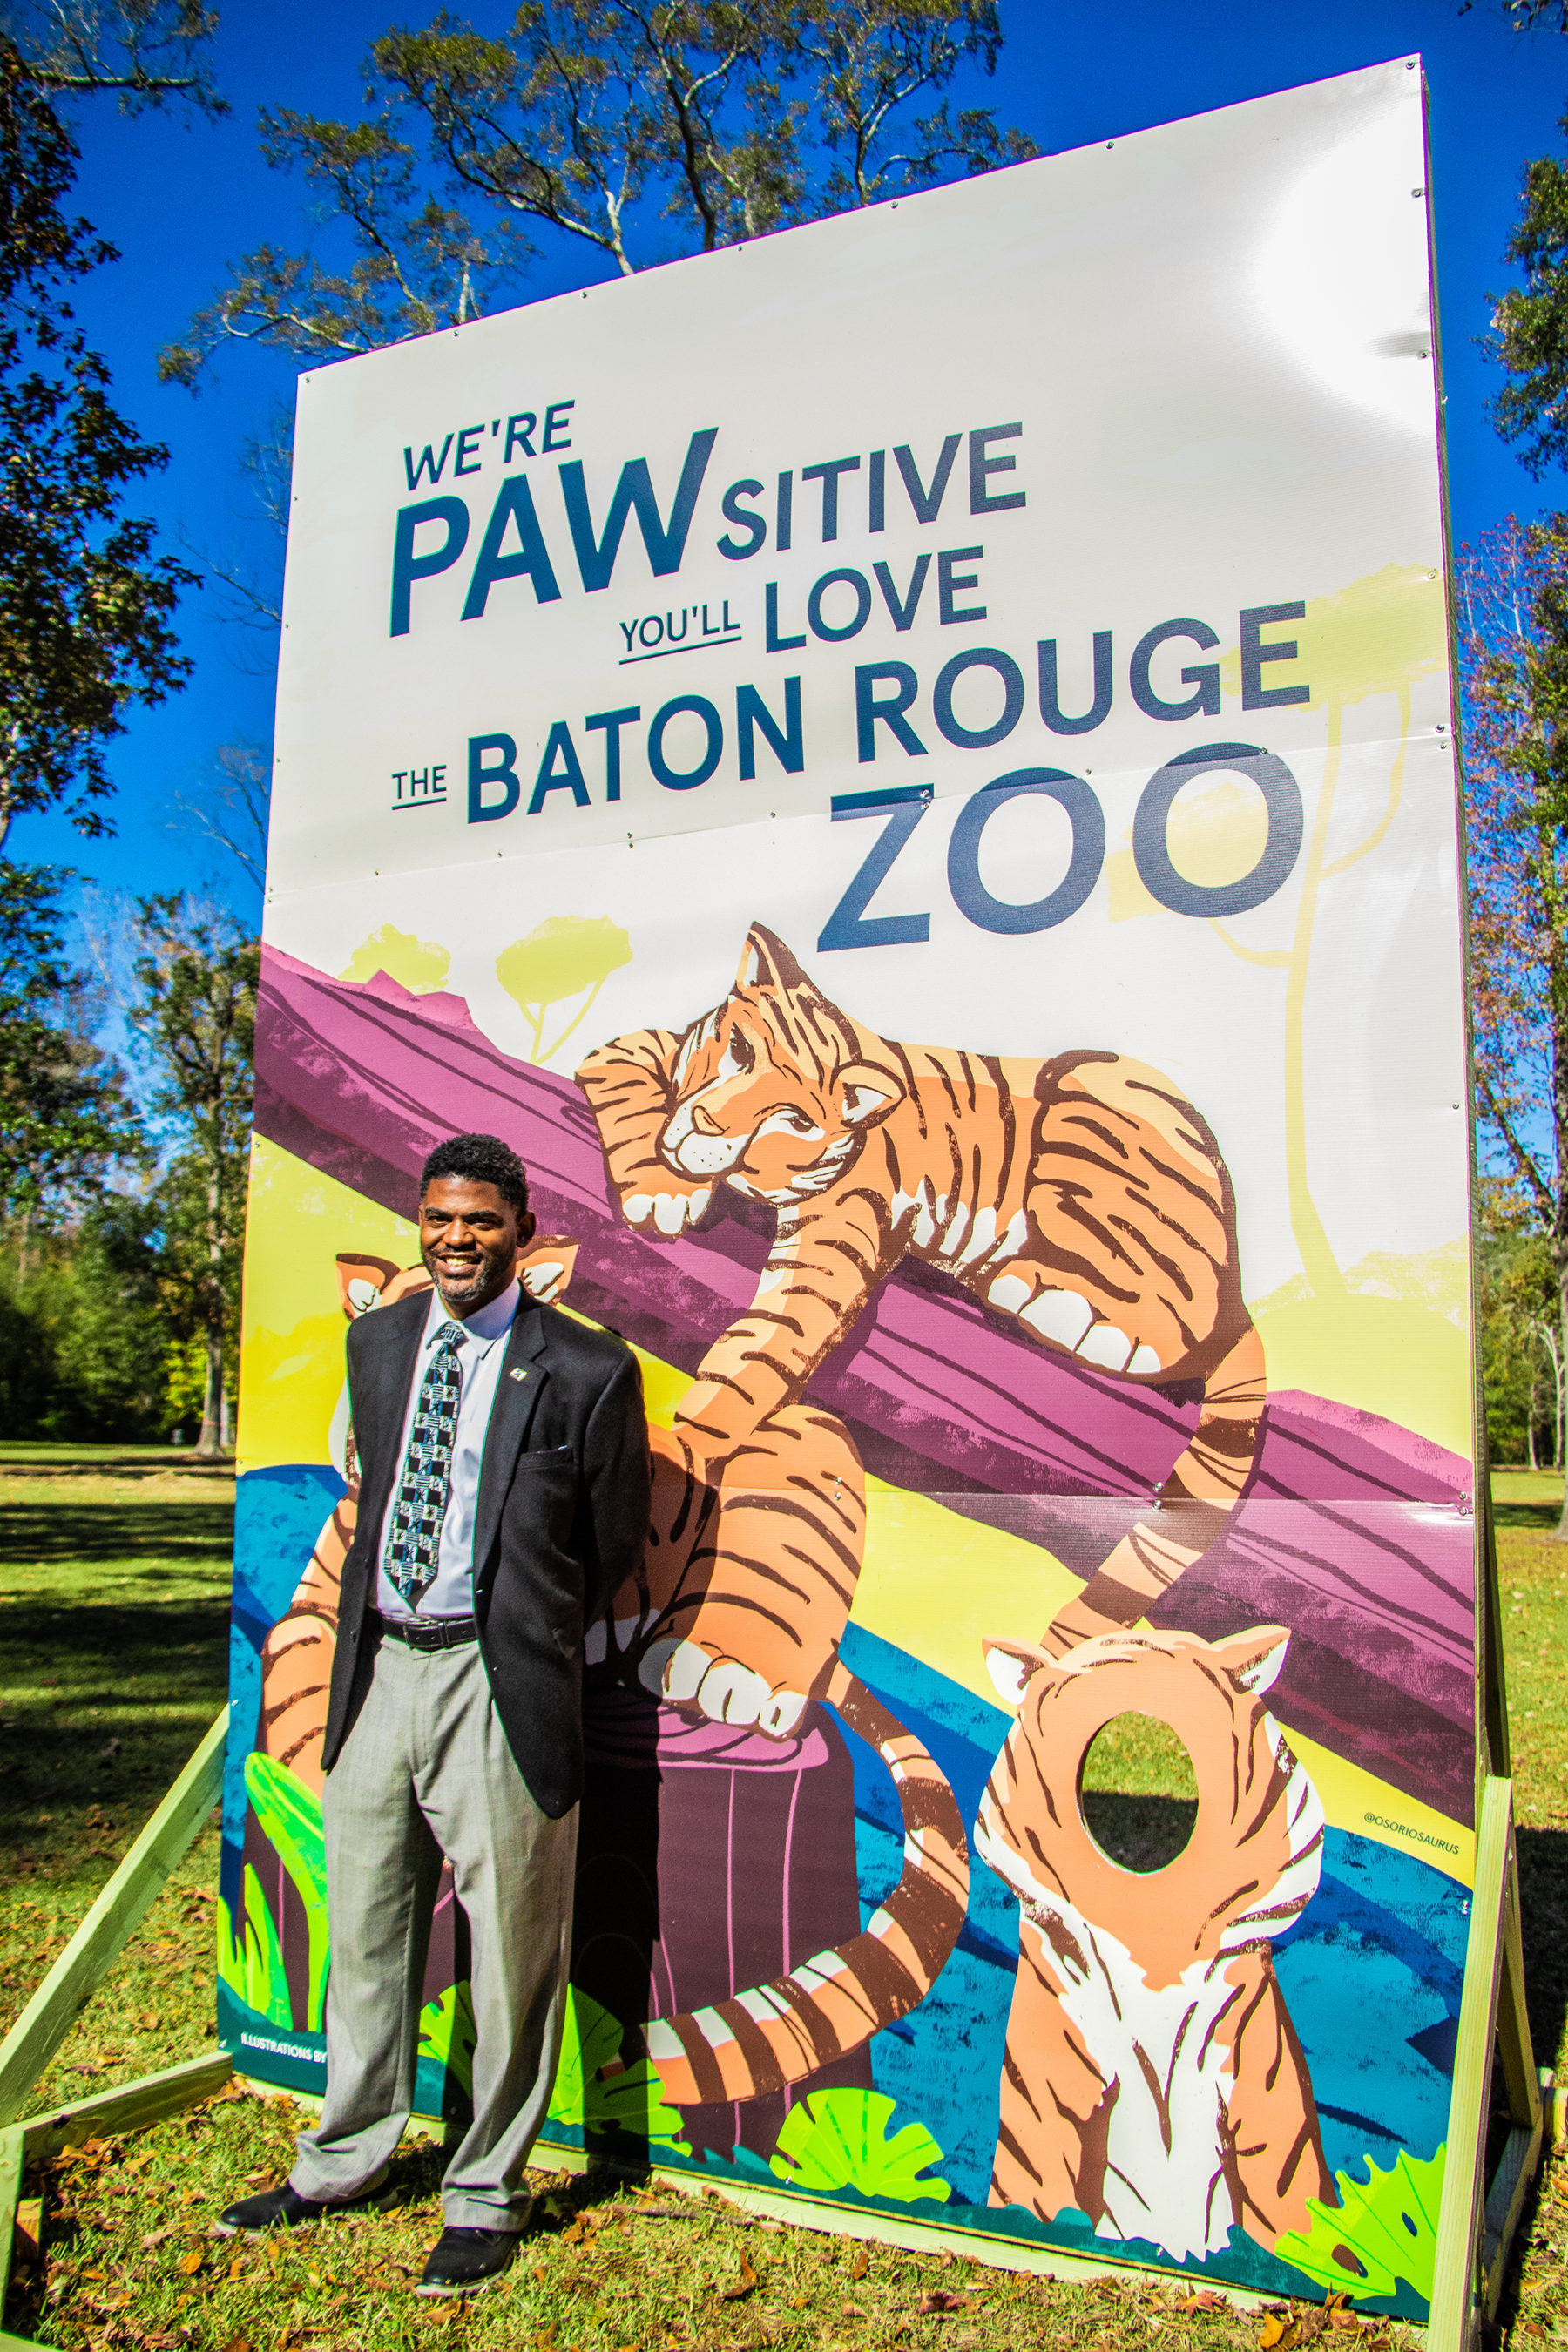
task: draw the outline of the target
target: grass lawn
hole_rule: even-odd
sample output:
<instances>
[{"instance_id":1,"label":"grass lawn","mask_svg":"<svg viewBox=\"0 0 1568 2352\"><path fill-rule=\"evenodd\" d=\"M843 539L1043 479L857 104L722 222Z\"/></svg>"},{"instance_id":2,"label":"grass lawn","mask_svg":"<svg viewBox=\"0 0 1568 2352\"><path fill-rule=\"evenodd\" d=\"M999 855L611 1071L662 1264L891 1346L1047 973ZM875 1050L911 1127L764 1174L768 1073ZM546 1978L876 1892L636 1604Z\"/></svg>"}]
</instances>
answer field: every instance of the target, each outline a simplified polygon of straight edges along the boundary
<instances>
[{"instance_id":1,"label":"grass lawn","mask_svg":"<svg viewBox=\"0 0 1568 2352\"><path fill-rule=\"evenodd\" d=\"M1259 2342L1257 2316L1152 2283L1071 2287L752 2221L715 2198L696 2205L609 2179L537 2175L541 2214L504 2287L465 2310L406 2293L439 2229L437 2152L407 2145L397 2158L398 2209L257 2244L213 2238L209 2225L223 2203L286 2172L296 2112L290 2104L226 2093L204 2108L33 2172L24 2191L47 2206L47 2260L14 2281L3 2325L38 2342L99 2352L123 2346L190 2352L390 2352L437 2339L546 2352L762 2352L940 2343L956 2352L1048 2342L1094 2352L1134 2352L1154 2334L1226 2352ZM233 1478L164 1450L4 1446L0 1457L0 2029L4 2032L223 1703ZM1568 1550L1551 1540L1563 1487L1546 1475L1502 1473L1497 1494L1531 2015L1540 2062L1557 2059L1568 2007L1568 1754L1563 1692ZM69 2100L211 2047L216 1829L207 1830L58 2053L31 2105ZM1089 1780L1120 1799L1144 1867L1193 1808L1189 1767L1154 1728L1097 1751ZM1505 2320L1521 2337L1568 2336L1568 2158L1548 2169ZM1402 2346L1409 2331L1303 2308L1276 2352L1331 2332Z\"/></svg>"}]
</instances>

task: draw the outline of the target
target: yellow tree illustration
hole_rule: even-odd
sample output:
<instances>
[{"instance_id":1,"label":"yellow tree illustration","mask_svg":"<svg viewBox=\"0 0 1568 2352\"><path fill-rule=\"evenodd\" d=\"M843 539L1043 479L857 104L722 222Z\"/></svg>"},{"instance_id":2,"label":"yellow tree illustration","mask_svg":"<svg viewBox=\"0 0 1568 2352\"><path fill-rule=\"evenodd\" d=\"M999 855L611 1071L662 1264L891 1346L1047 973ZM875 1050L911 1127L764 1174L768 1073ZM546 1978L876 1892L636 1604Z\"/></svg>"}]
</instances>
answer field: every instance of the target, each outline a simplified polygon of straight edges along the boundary
<instances>
[{"instance_id":1,"label":"yellow tree illustration","mask_svg":"<svg viewBox=\"0 0 1568 2352\"><path fill-rule=\"evenodd\" d=\"M518 1005L531 1030L529 1058L537 1064L547 1062L580 1025L610 973L630 962L633 953L627 934L605 918L551 918L500 952L494 968L501 986ZM547 1046L543 1042L546 1021L552 1009L580 995L584 1001Z\"/></svg>"},{"instance_id":2,"label":"yellow tree illustration","mask_svg":"<svg viewBox=\"0 0 1568 2352\"><path fill-rule=\"evenodd\" d=\"M383 971L414 994L428 993L442 989L450 969L450 952L437 943L423 941L387 922L361 943L338 978L363 985Z\"/></svg>"},{"instance_id":3,"label":"yellow tree illustration","mask_svg":"<svg viewBox=\"0 0 1568 2352\"><path fill-rule=\"evenodd\" d=\"M1347 1286L1310 1192L1308 1168L1304 1065L1304 1015L1313 931L1322 887L1372 854L1384 838L1397 814L1403 793L1415 681L1440 668L1447 641L1442 592L1436 573L1423 567L1386 566L1328 597L1311 600L1297 627L1302 670L1310 681L1311 706L1327 705L1327 757L1303 867L1294 932L1289 948L1261 950L1245 946L1216 919L1211 926L1235 955L1255 965L1284 969L1287 973L1284 1049L1285 1140L1289 1216L1309 1289L1315 1297L1344 1296ZM1340 772L1343 713L1348 707L1384 694L1396 698L1399 729L1384 811L1359 844L1329 860L1326 853ZM1231 692L1240 694L1238 648L1222 661L1222 679Z\"/></svg>"}]
</instances>

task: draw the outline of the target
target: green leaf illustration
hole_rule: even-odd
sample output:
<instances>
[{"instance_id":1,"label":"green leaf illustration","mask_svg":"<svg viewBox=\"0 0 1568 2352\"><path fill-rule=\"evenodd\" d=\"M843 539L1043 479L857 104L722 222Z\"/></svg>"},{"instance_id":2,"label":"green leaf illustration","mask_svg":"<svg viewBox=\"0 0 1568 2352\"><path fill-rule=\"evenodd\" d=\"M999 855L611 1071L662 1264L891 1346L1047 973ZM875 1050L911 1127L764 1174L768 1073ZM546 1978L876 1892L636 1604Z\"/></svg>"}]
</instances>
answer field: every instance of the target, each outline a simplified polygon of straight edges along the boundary
<instances>
[{"instance_id":1,"label":"green leaf illustration","mask_svg":"<svg viewBox=\"0 0 1568 2352\"><path fill-rule=\"evenodd\" d=\"M624 2025L591 1996L569 1984L562 2053L549 2110L552 2119L593 2129L615 2126L644 2139L678 2143L684 2123L679 2110L663 2104L658 2076L645 2056L624 2067L619 2055L625 2034Z\"/></svg>"},{"instance_id":2,"label":"green leaf illustration","mask_svg":"<svg viewBox=\"0 0 1568 2352\"><path fill-rule=\"evenodd\" d=\"M258 1822L297 1889L307 1916L309 1940L309 1979L307 2027L314 2032L321 2027L329 1954L326 1870L321 1802L284 1763L254 1751L245 1762L245 1785Z\"/></svg>"},{"instance_id":3,"label":"green leaf illustration","mask_svg":"<svg viewBox=\"0 0 1568 2352\"><path fill-rule=\"evenodd\" d=\"M420 2012L418 2054L450 2072L467 2095L472 2096L472 2063L477 2035L469 1981L464 1980L450 1987L436 2000L426 2002Z\"/></svg>"},{"instance_id":4,"label":"green leaf illustration","mask_svg":"<svg viewBox=\"0 0 1568 2352\"><path fill-rule=\"evenodd\" d=\"M1336 2207L1308 2200L1311 2221L1306 2232L1285 2232L1275 2248L1278 2256L1325 2287L1348 2291L1354 2298L1394 2296L1401 2278L1427 2301L1431 2298L1446 2149L1440 2147L1429 2160L1414 2160L1402 2149L1392 2169L1383 2173L1369 2155L1363 2158L1370 2179L1363 2184L1346 2172L1335 2176L1341 2201Z\"/></svg>"},{"instance_id":5,"label":"green leaf illustration","mask_svg":"<svg viewBox=\"0 0 1568 2352\"><path fill-rule=\"evenodd\" d=\"M220 1899L216 1911L217 1963L220 1978L236 1998L272 2024L291 2029L292 2019L289 1986L280 1945L259 1878L251 1865L246 1864L243 1875L244 1916L237 1931L228 1905Z\"/></svg>"},{"instance_id":6,"label":"green leaf illustration","mask_svg":"<svg viewBox=\"0 0 1568 2352\"><path fill-rule=\"evenodd\" d=\"M864 2195L908 2203L920 2200L948 2200L952 2185L943 2179L920 2178L927 2167L942 2160L943 2152L927 2127L917 2122L908 2124L890 2139L886 2137L896 2102L886 2095L840 2087L816 2092L789 2110L769 2166L774 2175L793 2187L825 2191L851 2186Z\"/></svg>"}]
</instances>

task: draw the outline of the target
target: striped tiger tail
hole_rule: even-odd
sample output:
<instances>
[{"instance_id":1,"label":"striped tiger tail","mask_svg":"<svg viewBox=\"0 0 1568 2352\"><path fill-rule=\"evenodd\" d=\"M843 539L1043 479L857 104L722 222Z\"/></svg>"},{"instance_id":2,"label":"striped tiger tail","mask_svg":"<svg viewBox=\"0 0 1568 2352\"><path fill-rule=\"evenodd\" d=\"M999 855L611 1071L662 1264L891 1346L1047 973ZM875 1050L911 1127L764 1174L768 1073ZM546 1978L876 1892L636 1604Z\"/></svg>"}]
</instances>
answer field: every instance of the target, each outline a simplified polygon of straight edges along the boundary
<instances>
[{"instance_id":1,"label":"striped tiger tail","mask_svg":"<svg viewBox=\"0 0 1568 2352\"><path fill-rule=\"evenodd\" d=\"M903 1869L898 1884L866 1929L837 1948L819 1952L784 1975L700 2011L655 2021L645 2027L645 2045L666 2099L676 2105L738 2102L775 2092L828 2065L911 2011L925 1997L951 1954L966 1916L969 1884L968 1843L956 1801L934 1759L840 1662L835 1662L824 1694L849 1727L877 1750L895 1782L904 1825Z\"/></svg>"},{"instance_id":2,"label":"striped tiger tail","mask_svg":"<svg viewBox=\"0 0 1568 2352\"><path fill-rule=\"evenodd\" d=\"M1182 1574L1220 1541L1245 1491L1258 1455L1268 1394L1268 1376L1261 1337L1248 1321L1206 1380L1198 1424L1162 1487L1153 1514L1141 1517L1089 1580L1051 1622L1045 1647L1058 1656L1083 1641L1139 1623Z\"/></svg>"}]
</instances>

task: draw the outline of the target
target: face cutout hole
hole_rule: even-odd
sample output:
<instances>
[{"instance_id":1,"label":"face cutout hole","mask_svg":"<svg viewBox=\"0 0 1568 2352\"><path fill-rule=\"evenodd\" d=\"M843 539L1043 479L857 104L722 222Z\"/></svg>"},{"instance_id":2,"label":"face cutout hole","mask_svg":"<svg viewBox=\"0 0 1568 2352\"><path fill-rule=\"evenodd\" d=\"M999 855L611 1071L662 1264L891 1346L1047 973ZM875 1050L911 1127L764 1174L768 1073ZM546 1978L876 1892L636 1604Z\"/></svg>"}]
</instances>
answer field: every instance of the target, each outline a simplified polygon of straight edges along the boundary
<instances>
[{"instance_id":1,"label":"face cutout hole","mask_svg":"<svg viewBox=\"0 0 1568 2352\"><path fill-rule=\"evenodd\" d=\"M1176 1733L1162 1720L1129 1712L1103 1726L1088 1750L1080 1773L1079 1797L1080 1813L1089 1834L1107 1858L1122 1868L1144 1874L1163 1870L1177 1858L1190 1841L1197 1816L1197 1786L1190 1753Z\"/></svg>"}]
</instances>

